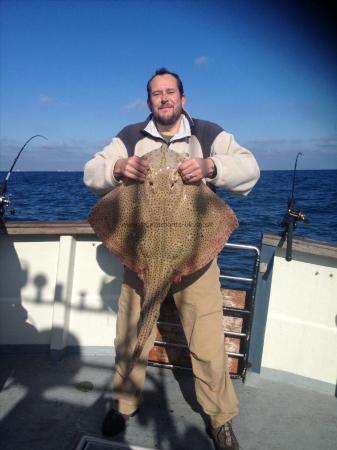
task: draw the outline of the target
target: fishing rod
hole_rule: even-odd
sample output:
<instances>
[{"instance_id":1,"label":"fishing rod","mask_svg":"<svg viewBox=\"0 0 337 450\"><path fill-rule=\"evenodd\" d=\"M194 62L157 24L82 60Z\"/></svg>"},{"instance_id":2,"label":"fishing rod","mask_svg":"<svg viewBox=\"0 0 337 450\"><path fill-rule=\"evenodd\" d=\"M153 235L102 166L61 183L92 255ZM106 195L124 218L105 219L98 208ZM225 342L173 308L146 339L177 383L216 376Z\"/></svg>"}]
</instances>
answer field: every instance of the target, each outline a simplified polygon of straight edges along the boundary
<instances>
[{"instance_id":1,"label":"fishing rod","mask_svg":"<svg viewBox=\"0 0 337 450\"><path fill-rule=\"evenodd\" d=\"M46 140L48 140L45 136L37 134L29 138L24 144L21 148L13 162L3 182L0 186L0 221L4 215L5 211L5 207L9 206L11 202L11 200L10 196L5 195L7 191L7 186L8 182L16 163L18 160L21 154L30 141L34 139L35 138L40 137Z\"/></svg>"},{"instance_id":2,"label":"fishing rod","mask_svg":"<svg viewBox=\"0 0 337 450\"><path fill-rule=\"evenodd\" d=\"M282 238L280 244L282 246L285 239L287 239L286 256L287 261L292 261L292 249L293 231L296 227L298 221L302 221L306 223L310 222L300 210L296 208L296 200L294 195L296 174L298 159L303 154L299 151L296 157L293 175L292 189L291 196L288 200L288 208L280 224L284 229L282 234Z\"/></svg>"}]
</instances>

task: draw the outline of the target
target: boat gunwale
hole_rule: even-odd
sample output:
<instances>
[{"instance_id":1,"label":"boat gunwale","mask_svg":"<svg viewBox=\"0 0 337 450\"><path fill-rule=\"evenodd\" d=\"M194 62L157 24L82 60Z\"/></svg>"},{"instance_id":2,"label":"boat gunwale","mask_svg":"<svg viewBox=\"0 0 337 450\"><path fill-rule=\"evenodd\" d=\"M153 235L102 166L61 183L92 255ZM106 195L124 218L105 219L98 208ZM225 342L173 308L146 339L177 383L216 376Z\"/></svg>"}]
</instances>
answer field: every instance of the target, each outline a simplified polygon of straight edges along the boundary
<instances>
[{"instance_id":1,"label":"boat gunwale","mask_svg":"<svg viewBox=\"0 0 337 450\"><path fill-rule=\"evenodd\" d=\"M295 251L318 256L327 257L334 259L337 259L337 245L332 243L301 238L293 237L292 243L292 247L293 251ZM262 234L262 245L270 246L279 248L285 251L287 243L281 234L267 232Z\"/></svg>"},{"instance_id":2,"label":"boat gunwale","mask_svg":"<svg viewBox=\"0 0 337 450\"><path fill-rule=\"evenodd\" d=\"M0 235L52 235L85 235L96 236L95 232L87 221L11 221L0 224ZM294 251L300 252L337 259L337 244L295 237L294 236L292 246ZM286 245L286 241L282 243L282 234L266 232L262 234L262 245L265 245L285 249Z\"/></svg>"}]
</instances>

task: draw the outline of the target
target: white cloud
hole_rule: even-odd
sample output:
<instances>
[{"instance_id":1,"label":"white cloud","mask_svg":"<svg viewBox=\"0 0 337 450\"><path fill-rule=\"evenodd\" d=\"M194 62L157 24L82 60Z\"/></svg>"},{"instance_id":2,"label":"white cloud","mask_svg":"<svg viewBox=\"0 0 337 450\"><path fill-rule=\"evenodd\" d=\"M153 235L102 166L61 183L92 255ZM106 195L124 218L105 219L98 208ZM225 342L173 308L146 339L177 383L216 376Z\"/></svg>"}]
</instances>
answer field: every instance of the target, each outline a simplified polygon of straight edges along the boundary
<instances>
[{"instance_id":1,"label":"white cloud","mask_svg":"<svg viewBox=\"0 0 337 450\"><path fill-rule=\"evenodd\" d=\"M274 145L288 145L286 144L293 145L297 145L301 143L303 141L300 139L293 139L277 138L263 137L259 137L248 142L251 145L276 146Z\"/></svg>"},{"instance_id":2,"label":"white cloud","mask_svg":"<svg viewBox=\"0 0 337 450\"><path fill-rule=\"evenodd\" d=\"M38 100L39 104L44 105L51 105L56 103L56 100L52 97L45 95L40 95Z\"/></svg>"},{"instance_id":3,"label":"white cloud","mask_svg":"<svg viewBox=\"0 0 337 450\"><path fill-rule=\"evenodd\" d=\"M202 55L195 58L194 63L194 64L198 66L205 65L208 63L208 57L203 55Z\"/></svg>"},{"instance_id":4,"label":"white cloud","mask_svg":"<svg viewBox=\"0 0 337 450\"><path fill-rule=\"evenodd\" d=\"M46 95L41 94L38 99L38 103L43 106L65 106L69 105L69 102L67 101L62 101L53 97Z\"/></svg>"},{"instance_id":5,"label":"white cloud","mask_svg":"<svg viewBox=\"0 0 337 450\"><path fill-rule=\"evenodd\" d=\"M295 139L262 137L256 138L246 142L247 147L261 155L266 155L278 153L291 153L301 151L303 154L308 153L313 153L317 155L321 155L328 154L333 155L337 153L337 138L334 136L319 137L321 138L303 139L299 138Z\"/></svg>"},{"instance_id":6,"label":"white cloud","mask_svg":"<svg viewBox=\"0 0 337 450\"><path fill-rule=\"evenodd\" d=\"M93 141L93 140L70 139L65 141L50 140L46 141L42 140L34 140L27 147L25 151L21 156L14 170L82 170L84 163L94 155L97 151L101 150L106 143L102 140ZM1 151L0 156L0 170L4 171L8 170L17 154L23 143L14 139L10 139L2 138L0 142Z\"/></svg>"},{"instance_id":7,"label":"white cloud","mask_svg":"<svg viewBox=\"0 0 337 450\"><path fill-rule=\"evenodd\" d=\"M136 101L124 105L124 109L130 111L142 111L145 109L147 109L147 105L146 101L138 99L134 100Z\"/></svg>"},{"instance_id":8,"label":"white cloud","mask_svg":"<svg viewBox=\"0 0 337 450\"><path fill-rule=\"evenodd\" d=\"M337 136L330 136L325 138L317 139L317 138L312 141L316 144L317 148L324 152L331 152L336 153L337 151Z\"/></svg>"}]
</instances>

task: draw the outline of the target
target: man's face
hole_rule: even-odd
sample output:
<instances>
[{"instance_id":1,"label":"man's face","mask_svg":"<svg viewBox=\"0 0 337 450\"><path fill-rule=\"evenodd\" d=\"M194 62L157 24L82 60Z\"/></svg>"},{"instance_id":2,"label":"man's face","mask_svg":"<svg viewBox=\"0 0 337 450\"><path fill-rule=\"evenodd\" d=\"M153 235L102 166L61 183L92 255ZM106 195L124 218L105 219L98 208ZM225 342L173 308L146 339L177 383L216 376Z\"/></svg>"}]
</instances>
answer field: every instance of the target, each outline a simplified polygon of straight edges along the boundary
<instances>
[{"instance_id":1,"label":"man's face","mask_svg":"<svg viewBox=\"0 0 337 450\"><path fill-rule=\"evenodd\" d=\"M163 75L158 75L150 82L151 91L150 98L148 101L148 105L153 115L156 122L161 125L174 125L180 117L184 104L185 106L186 99L184 95L180 96L176 78L169 74L165 74Z\"/></svg>"}]
</instances>

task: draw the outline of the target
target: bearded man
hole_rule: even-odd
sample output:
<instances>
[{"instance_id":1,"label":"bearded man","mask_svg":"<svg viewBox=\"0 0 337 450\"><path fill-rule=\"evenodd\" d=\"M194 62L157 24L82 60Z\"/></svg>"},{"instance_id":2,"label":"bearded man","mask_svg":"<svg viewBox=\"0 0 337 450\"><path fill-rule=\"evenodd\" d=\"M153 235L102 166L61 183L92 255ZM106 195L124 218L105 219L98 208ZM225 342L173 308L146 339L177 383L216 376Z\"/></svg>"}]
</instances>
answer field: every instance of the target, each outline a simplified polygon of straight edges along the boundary
<instances>
[{"instance_id":1,"label":"bearded man","mask_svg":"<svg viewBox=\"0 0 337 450\"><path fill-rule=\"evenodd\" d=\"M127 126L100 152L86 164L84 172L84 183L98 195L104 195L128 178L143 183L148 171L148 162L141 156L156 149L165 141L170 150L189 156L179 167L179 173L186 184L205 182L212 188L221 187L236 195L247 195L259 179L259 168L253 155L235 141L234 137L215 124L207 121L191 118L184 109L186 101L182 82L179 76L162 67L147 82L147 102L151 113L145 122ZM230 421L238 414L238 402L229 374L224 344L222 323L223 313L219 279L219 269L215 260L211 264L191 275L184 277L181 282L172 287L172 293L184 330L189 347L195 383L196 396L205 413L209 416L212 435L217 450L239 449ZM148 353L154 344L156 330L154 328L134 369L124 378L137 338L137 325L139 320L142 301L142 283L135 273L125 267L119 303L115 344L116 355L115 370L112 395L115 401L115 407L108 412L103 422L102 433L108 436L113 436L124 430L128 420L139 408L144 385Z\"/></svg>"}]
</instances>

